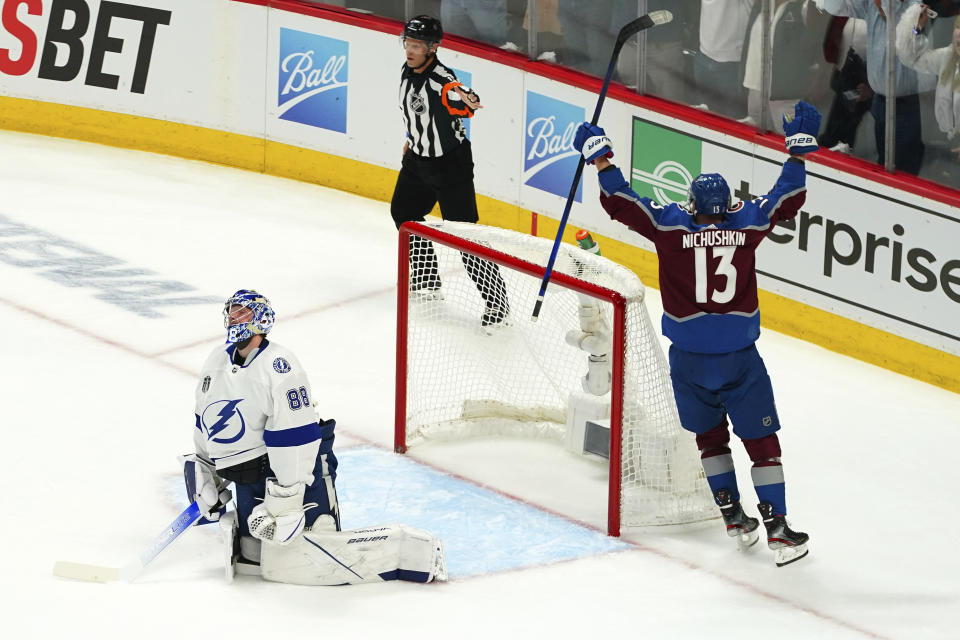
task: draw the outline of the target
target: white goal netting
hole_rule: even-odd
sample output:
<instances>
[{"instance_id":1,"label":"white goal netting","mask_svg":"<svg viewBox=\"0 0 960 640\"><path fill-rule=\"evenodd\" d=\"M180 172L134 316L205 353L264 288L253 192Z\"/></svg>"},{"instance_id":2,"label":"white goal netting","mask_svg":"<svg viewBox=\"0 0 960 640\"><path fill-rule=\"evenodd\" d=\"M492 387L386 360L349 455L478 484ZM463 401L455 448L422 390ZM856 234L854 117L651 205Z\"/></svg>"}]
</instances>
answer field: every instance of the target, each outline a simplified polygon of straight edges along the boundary
<instances>
[{"instance_id":1,"label":"white goal netting","mask_svg":"<svg viewBox=\"0 0 960 640\"><path fill-rule=\"evenodd\" d=\"M570 393L583 393L581 381L588 368L586 352L566 342L567 332L581 328L579 311L585 296L552 278L537 323L530 320L542 276L524 272L523 265L496 265L482 257L491 249L542 268L547 265L553 242L503 229L462 223L430 222L424 227L466 240L471 246L457 250L415 234L410 236L409 285L405 316L399 318L399 354L405 354L405 372L398 371L398 392L405 386L405 439L397 445L406 448L424 439L521 436L564 441ZM612 503L622 527L689 523L716 517L716 510L701 469L693 436L680 428L665 359L644 304L644 287L636 275L614 262L563 243L553 271L616 292L625 303L621 376L614 373L614 383L622 379L622 422L616 425L617 410L614 406L610 433L621 442L619 506ZM606 320L614 327L615 308L610 294L599 303ZM621 394L607 393L603 396L608 403Z\"/></svg>"}]
</instances>

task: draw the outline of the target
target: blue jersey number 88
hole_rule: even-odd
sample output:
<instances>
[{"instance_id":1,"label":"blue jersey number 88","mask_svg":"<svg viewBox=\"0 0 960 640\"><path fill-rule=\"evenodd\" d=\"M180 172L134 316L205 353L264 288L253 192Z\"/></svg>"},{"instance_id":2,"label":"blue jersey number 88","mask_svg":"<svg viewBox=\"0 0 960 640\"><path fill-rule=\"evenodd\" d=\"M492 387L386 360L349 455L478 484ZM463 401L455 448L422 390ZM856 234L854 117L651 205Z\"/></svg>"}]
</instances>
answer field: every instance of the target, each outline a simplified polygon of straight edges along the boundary
<instances>
[{"instance_id":1,"label":"blue jersey number 88","mask_svg":"<svg viewBox=\"0 0 960 640\"><path fill-rule=\"evenodd\" d=\"M291 410L297 410L305 406L309 406L310 402L307 390L303 385L297 389L291 389L286 392L287 400Z\"/></svg>"}]
</instances>

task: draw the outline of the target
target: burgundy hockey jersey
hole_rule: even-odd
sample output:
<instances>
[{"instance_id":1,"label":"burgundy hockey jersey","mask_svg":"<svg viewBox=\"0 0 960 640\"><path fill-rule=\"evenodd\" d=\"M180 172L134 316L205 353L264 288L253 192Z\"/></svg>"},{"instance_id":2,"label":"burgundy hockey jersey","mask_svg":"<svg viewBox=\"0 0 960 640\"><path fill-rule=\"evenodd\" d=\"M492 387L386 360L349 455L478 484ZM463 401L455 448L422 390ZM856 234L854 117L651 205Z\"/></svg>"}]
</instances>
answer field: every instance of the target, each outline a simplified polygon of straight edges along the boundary
<instances>
[{"instance_id":1,"label":"burgundy hockey jersey","mask_svg":"<svg viewBox=\"0 0 960 640\"><path fill-rule=\"evenodd\" d=\"M805 200L805 165L801 160L789 159L783 166L779 179L769 194L735 204L720 224L696 225L693 215L676 203L663 206L649 198L641 197L630 188L617 167L611 166L600 172L601 204L611 218L628 226L654 243L659 259L659 279L664 311L661 330L678 349L698 353L727 353L748 347L758 338L760 322L755 265L755 249L778 221L794 218Z\"/></svg>"}]
</instances>

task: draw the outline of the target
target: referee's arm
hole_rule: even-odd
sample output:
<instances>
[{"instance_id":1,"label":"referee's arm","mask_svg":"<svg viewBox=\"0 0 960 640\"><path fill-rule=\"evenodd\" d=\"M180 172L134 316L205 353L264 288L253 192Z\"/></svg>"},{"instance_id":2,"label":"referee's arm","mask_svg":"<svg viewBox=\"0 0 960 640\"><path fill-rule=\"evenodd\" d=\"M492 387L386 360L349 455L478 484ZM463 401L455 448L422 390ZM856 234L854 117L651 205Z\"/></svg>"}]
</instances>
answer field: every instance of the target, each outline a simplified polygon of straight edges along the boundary
<instances>
[{"instance_id":1,"label":"referee's arm","mask_svg":"<svg viewBox=\"0 0 960 640\"><path fill-rule=\"evenodd\" d=\"M459 81L453 81L445 82L441 76L435 79L443 84L440 93L442 103L451 116L463 118L470 118L474 116L475 112L483 107L480 103L479 96L469 88L465 88Z\"/></svg>"}]
</instances>

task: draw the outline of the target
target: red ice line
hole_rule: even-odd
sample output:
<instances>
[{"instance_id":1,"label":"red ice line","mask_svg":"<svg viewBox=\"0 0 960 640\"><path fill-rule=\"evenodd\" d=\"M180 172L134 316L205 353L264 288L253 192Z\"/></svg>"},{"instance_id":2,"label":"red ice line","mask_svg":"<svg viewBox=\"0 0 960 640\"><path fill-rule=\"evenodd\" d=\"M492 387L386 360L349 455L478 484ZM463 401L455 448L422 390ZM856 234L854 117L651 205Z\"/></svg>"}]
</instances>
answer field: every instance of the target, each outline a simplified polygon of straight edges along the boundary
<instances>
[{"instance_id":1,"label":"red ice line","mask_svg":"<svg viewBox=\"0 0 960 640\"><path fill-rule=\"evenodd\" d=\"M393 293L396 291L395 287L390 287L360 294L340 301L318 306L289 316L284 316L284 321L300 319L335 308L345 306L360 301L377 297L386 293ZM222 333L215 336L179 346L168 348L154 354L151 354L147 357L157 357L168 354L215 342L222 337Z\"/></svg>"},{"instance_id":2,"label":"red ice line","mask_svg":"<svg viewBox=\"0 0 960 640\"><path fill-rule=\"evenodd\" d=\"M635 550L652 554L666 560L672 561L692 570L701 572L725 582L733 584L766 599L813 616L819 619L878 640L887 640L886 637L826 613L799 604L782 596L764 590L752 584L709 569L701 565L641 543L624 539L625 543ZM0 296L0 303L20 311L124 352L167 367L194 378L196 372L165 361L160 356L214 341L216 337L183 345L152 354L144 352L81 328L4 298ZM523 498L441 468L413 456L409 456L420 464L447 475L588 529L605 534L605 530L589 523L578 520L540 505L529 502ZM289 317L290 320L301 318L394 291L392 287L388 289L373 291L304 311ZM370 446L389 451L390 448L344 429L348 436ZM571 559L547 564L558 564L577 560ZM535 566L511 570L516 571L530 570Z\"/></svg>"}]
</instances>

